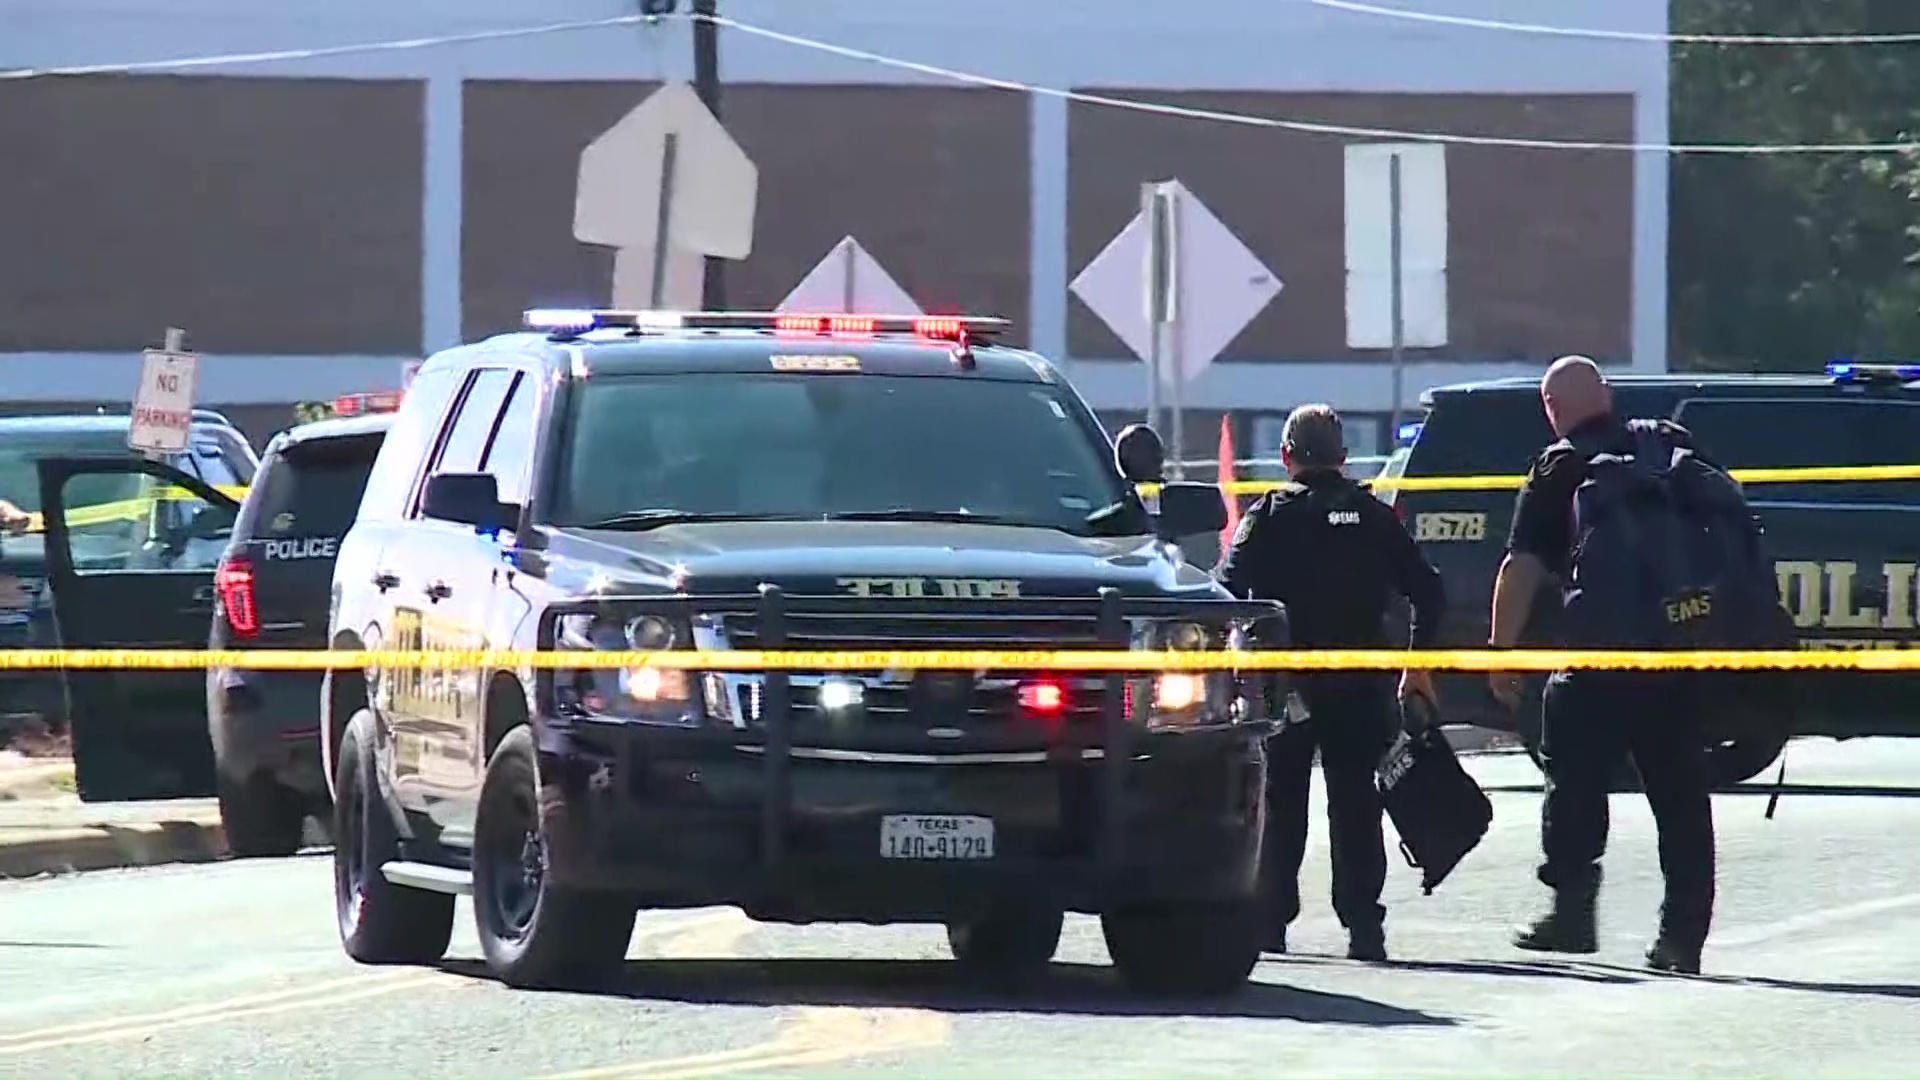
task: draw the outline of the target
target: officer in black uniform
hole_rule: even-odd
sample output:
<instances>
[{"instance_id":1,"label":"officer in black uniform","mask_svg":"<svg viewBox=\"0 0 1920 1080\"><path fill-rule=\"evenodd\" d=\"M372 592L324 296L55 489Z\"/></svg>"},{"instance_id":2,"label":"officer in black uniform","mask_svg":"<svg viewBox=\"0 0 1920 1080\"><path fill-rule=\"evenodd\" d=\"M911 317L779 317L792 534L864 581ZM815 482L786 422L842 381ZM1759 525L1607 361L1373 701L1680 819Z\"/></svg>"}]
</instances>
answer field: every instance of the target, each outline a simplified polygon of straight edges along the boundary
<instances>
[{"instance_id":1,"label":"officer in black uniform","mask_svg":"<svg viewBox=\"0 0 1920 1080\"><path fill-rule=\"evenodd\" d=\"M1698 711L1700 681L1693 673L1558 671L1548 679L1542 703L1542 757L1546 780L1542 811L1543 861L1537 876L1554 891L1551 910L1515 937L1516 946L1532 951L1583 954L1597 952L1597 898L1609 822L1608 793L1618 765L1632 756L1657 825L1660 863L1666 886L1658 937L1646 955L1649 968L1697 973L1714 903L1714 838L1704 741ZM1587 474L1587 453L1557 442L1538 457L1517 496L1507 553L1495 581L1490 647L1511 649L1520 640L1538 590L1570 566L1574 493ZM1582 356L1557 360L1541 383L1544 406L1554 434L1584 447L1631 455L1634 437L1612 410L1611 393L1597 365ZM1494 673L1492 692L1511 708L1519 702L1519 678ZM1659 434L1671 444L1697 450L1685 428L1662 420Z\"/></svg>"},{"instance_id":2,"label":"officer in black uniform","mask_svg":"<svg viewBox=\"0 0 1920 1080\"><path fill-rule=\"evenodd\" d=\"M1343 473L1346 456L1340 417L1326 404L1294 409L1284 427L1282 454L1292 482L1258 500L1245 515L1216 575L1236 596L1281 601L1287 609L1291 643L1301 648L1379 648L1388 646L1385 618L1394 596L1406 596L1413 605L1412 638L1416 648L1430 647L1438 636L1445 602L1443 582L1390 509ZM1387 866L1375 769L1398 728L1393 676L1375 672L1335 672L1301 676L1297 686L1308 716L1283 728L1269 743L1267 848L1264 853L1266 884L1277 921L1268 951L1285 952L1286 927L1300 912L1298 877L1305 850L1312 760L1318 749L1326 785L1331 835L1334 909L1349 934L1349 957L1375 961L1386 959L1381 895ZM1411 669L1401 675L1399 693L1434 696L1429 674Z\"/></svg>"}]
</instances>

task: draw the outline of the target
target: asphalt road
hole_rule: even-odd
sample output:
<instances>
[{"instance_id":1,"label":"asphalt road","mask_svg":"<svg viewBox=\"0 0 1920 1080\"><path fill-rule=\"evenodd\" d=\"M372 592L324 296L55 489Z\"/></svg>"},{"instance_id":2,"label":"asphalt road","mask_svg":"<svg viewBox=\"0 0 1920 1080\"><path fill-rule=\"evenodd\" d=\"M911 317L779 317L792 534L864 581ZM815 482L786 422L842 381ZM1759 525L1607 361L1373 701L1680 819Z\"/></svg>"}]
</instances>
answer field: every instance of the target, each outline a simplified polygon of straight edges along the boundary
<instances>
[{"instance_id":1,"label":"asphalt road","mask_svg":"<svg viewBox=\"0 0 1920 1080\"><path fill-rule=\"evenodd\" d=\"M1720 798L1721 907L1703 978L1647 976L1636 969L1659 899L1650 820L1638 796L1617 796L1601 955L1593 962L1540 962L1507 946L1507 933L1543 899L1532 879L1537 795L1497 793L1495 833L1436 897L1420 898L1412 871L1396 866L1389 885L1391 965L1352 965L1325 902L1325 848L1309 859L1310 910L1293 932L1297 955L1264 963L1246 993L1210 1007L1151 1006L1127 998L1111 982L1095 922L1073 919L1052 982L1018 998L967 989L952 978L937 929L761 926L725 910L644 916L617 993L514 993L473 974L476 949L463 904L453 960L440 970L357 968L342 957L333 931L326 857L111 872L0 885L0 1076L348 1077L997 1076L1920 1076L1920 798L1791 797L1768 822L1761 797ZM1920 741L1796 745L1789 778L1853 785L1920 784ZM1474 767L1493 785L1533 779L1524 758L1479 758Z\"/></svg>"}]
</instances>

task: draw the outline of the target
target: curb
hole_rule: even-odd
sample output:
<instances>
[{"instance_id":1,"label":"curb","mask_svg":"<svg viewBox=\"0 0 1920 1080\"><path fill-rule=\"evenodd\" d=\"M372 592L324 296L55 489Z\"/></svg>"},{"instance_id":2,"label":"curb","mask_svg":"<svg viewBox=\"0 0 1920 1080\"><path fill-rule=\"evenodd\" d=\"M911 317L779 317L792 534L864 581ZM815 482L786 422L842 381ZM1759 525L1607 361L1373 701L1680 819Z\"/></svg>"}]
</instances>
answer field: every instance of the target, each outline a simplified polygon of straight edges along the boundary
<instances>
[{"instance_id":1,"label":"curb","mask_svg":"<svg viewBox=\"0 0 1920 1080\"><path fill-rule=\"evenodd\" d=\"M227 855L223 826L217 816L209 820L181 820L122 825L104 825L33 832L16 840L0 836L0 880L95 870L215 861Z\"/></svg>"}]
</instances>

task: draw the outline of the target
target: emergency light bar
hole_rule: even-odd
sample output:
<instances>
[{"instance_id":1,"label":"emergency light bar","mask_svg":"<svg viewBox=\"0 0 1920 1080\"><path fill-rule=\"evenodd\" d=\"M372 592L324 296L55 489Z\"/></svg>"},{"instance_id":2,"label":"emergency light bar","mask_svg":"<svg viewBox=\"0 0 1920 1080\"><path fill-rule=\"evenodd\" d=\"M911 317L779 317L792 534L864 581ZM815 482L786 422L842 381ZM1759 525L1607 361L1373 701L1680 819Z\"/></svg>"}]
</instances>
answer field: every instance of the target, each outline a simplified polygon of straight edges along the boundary
<instances>
[{"instance_id":1,"label":"emergency light bar","mask_svg":"<svg viewBox=\"0 0 1920 1080\"><path fill-rule=\"evenodd\" d=\"M1424 426L1424 422L1407 422L1400 425L1397 430L1396 437L1398 444L1405 445L1410 445L1416 441Z\"/></svg>"},{"instance_id":2,"label":"emergency light bar","mask_svg":"<svg viewBox=\"0 0 1920 1080\"><path fill-rule=\"evenodd\" d=\"M724 329L774 332L782 336L868 337L885 334L901 334L941 340L990 337L1007 331L1010 321L996 317L829 314L794 314L767 312L700 312L607 310L534 309L524 312L523 323L526 329L573 336L600 329L622 329L631 331Z\"/></svg>"},{"instance_id":3,"label":"emergency light bar","mask_svg":"<svg viewBox=\"0 0 1920 1080\"><path fill-rule=\"evenodd\" d=\"M1920 364L1897 364L1859 363L1848 361L1835 361L1826 365L1826 373L1836 381L1881 382L1897 382L1920 381Z\"/></svg>"},{"instance_id":4,"label":"emergency light bar","mask_svg":"<svg viewBox=\"0 0 1920 1080\"><path fill-rule=\"evenodd\" d=\"M349 417L367 414L388 413L398 411L402 395L398 392L373 392L340 396L333 402L333 409L336 415L342 417Z\"/></svg>"}]
</instances>

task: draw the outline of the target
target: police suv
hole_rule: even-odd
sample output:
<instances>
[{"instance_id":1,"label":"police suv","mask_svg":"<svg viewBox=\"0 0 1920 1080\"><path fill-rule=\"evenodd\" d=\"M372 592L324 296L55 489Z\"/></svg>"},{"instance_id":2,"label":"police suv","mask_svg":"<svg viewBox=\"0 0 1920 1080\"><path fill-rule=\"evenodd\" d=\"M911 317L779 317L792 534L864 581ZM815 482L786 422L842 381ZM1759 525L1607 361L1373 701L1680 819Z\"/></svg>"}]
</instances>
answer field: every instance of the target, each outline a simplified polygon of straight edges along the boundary
<instances>
[{"instance_id":1,"label":"police suv","mask_svg":"<svg viewBox=\"0 0 1920 1080\"><path fill-rule=\"evenodd\" d=\"M638 910L727 904L765 921L944 922L959 960L998 975L1039 970L1053 956L1066 910L1098 914L1122 978L1144 992L1229 992L1247 979L1262 942L1254 902L1270 703L1230 672L1149 676L1049 671L729 671L723 659L698 672L656 665L336 670L327 678L325 739L336 810L336 903L345 950L361 962L434 962L448 946L456 894L470 894L488 968L515 986L562 982L622 960ZM1001 319L530 311L529 329L430 357L411 384L335 566L330 637L334 649L660 651L1086 648L1219 651L1278 605L1237 602L1182 558L1173 538L1222 529L1226 509L1216 487L1167 483L1145 502L1135 484L1160 480L1161 445L1145 427L1110 442L1085 404L1040 356L991 344Z\"/></svg>"},{"instance_id":2,"label":"police suv","mask_svg":"<svg viewBox=\"0 0 1920 1080\"><path fill-rule=\"evenodd\" d=\"M1824 374L1610 375L1617 413L1624 416L1670 418L1689 428L1703 454L1734 470L1920 464L1920 365L1835 363ZM1810 648L1913 648L1920 602L1920 480L1751 483L1746 490L1765 530L1783 600ZM1920 682L1907 673L1798 673L1790 682L1796 694L1742 695L1715 703L1711 751L1717 783L1733 783L1755 776L1775 761L1792 733L1839 737L1920 734ZM1384 477L1520 476L1553 438L1540 405L1537 379L1515 378L1432 389L1422 396L1423 418L1404 427ZM1454 597L1445 645L1482 648L1488 637L1486 597L1501 558L1515 497L1509 489L1382 491L1446 579ZM1538 753L1538 684L1515 716L1494 707L1481 676L1462 676L1440 685L1450 721L1517 730ZM1525 635L1528 645L1552 644L1555 594L1545 592Z\"/></svg>"},{"instance_id":3,"label":"police suv","mask_svg":"<svg viewBox=\"0 0 1920 1080\"><path fill-rule=\"evenodd\" d=\"M347 396L332 404L332 418L301 424L277 435L270 443L213 577L216 601L207 646L213 650L325 649L331 579L340 540L355 520L367 480L398 403L397 394ZM214 666L205 673L205 702L221 813L229 850L241 857L291 854L300 847L308 816L331 821L319 751L321 674Z\"/></svg>"},{"instance_id":4,"label":"police suv","mask_svg":"<svg viewBox=\"0 0 1920 1080\"><path fill-rule=\"evenodd\" d=\"M0 648L201 646L213 606L212 569L226 543L238 497L252 481L259 460L241 432L217 411L195 409L186 448L179 453L139 456L128 451L129 418L125 413L0 418L0 496L33 515L25 535L0 536ZM0 712L27 711L66 715L74 742L76 783L81 799L98 801L211 795L213 782L199 672L51 671L0 676Z\"/></svg>"}]
</instances>

